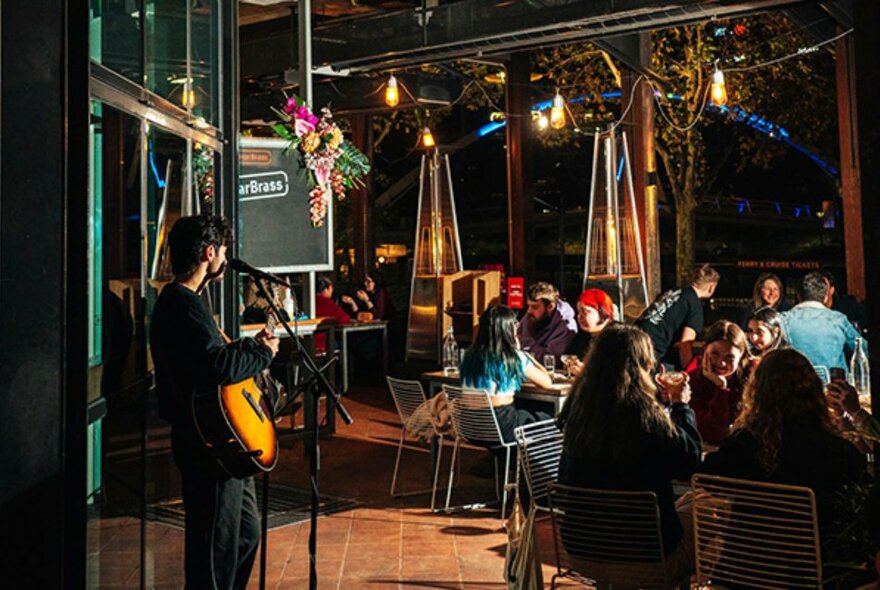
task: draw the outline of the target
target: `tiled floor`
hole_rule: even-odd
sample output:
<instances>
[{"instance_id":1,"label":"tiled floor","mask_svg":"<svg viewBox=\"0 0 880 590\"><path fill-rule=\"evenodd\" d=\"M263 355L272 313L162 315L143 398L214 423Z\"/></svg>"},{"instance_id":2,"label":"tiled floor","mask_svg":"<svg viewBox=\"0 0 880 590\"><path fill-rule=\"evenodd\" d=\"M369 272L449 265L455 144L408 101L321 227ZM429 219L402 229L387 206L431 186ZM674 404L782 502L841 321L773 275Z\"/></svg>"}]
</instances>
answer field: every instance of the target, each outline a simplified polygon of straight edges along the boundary
<instances>
[{"instance_id":1,"label":"tiled floor","mask_svg":"<svg viewBox=\"0 0 880 590\"><path fill-rule=\"evenodd\" d=\"M334 589L367 588L489 589L506 587L502 574L507 540L496 510L486 509L449 516L432 514L428 508L429 493L395 500L388 495L400 425L389 394L384 388L361 388L353 391L344 403L356 420L352 426L339 426L336 436L322 440L320 490L325 493L357 499L363 507L319 519L317 562L319 588ZM90 532L90 580L94 588L137 588L140 578L140 523L133 517L94 520ZM309 567L308 550L309 526L307 522L273 530L268 534L267 588L308 588ZM151 522L146 527L147 564L147 587L181 589L183 582L183 531ZM283 443L280 466L271 474L274 482L306 488L309 467L302 441ZM429 487L429 454L427 448L413 443L404 451L399 486L403 491ZM488 500L493 497L492 480L478 479L468 475L469 466L483 454L480 450L465 450L460 484L452 497L455 504ZM539 543L548 588L551 574L552 545L544 532ZM259 561L251 578L251 588L259 588ZM444 482L448 471L448 451L444 458Z\"/></svg>"}]
</instances>

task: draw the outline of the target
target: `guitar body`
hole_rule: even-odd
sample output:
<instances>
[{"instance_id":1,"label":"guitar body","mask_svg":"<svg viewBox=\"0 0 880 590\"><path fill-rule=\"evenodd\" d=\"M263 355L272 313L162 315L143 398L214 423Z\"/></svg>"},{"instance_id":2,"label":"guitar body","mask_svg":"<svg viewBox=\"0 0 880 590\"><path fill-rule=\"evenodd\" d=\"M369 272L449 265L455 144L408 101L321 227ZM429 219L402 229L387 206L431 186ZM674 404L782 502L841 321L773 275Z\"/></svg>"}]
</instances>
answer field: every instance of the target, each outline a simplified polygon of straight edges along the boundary
<instances>
[{"instance_id":1,"label":"guitar body","mask_svg":"<svg viewBox=\"0 0 880 590\"><path fill-rule=\"evenodd\" d=\"M268 472L274 468L278 459L278 444L271 405L253 377L243 381L219 387L216 395L192 395L192 414L197 428L205 444L209 447L220 466L230 475L237 478L246 478L261 471ZM275 317L269 316L266 328L271 332L275 327ZM221 331L221 335L229 342L228 337Z\"/></svg>"},{"instance_id":2,"label":"guitar body","mask_svg":"<svg viewBox=\"0 0 880 590\"><path fill-rule=\"evenodd\" d=\"M193 415L202 438L218 462L229 475L238 478L244 478L260 472L273 470L278 461L278 444L272 415L264 396L252 377L241 382L220 387L216 395L193 396Z\"/></svg>"}]
</instances>

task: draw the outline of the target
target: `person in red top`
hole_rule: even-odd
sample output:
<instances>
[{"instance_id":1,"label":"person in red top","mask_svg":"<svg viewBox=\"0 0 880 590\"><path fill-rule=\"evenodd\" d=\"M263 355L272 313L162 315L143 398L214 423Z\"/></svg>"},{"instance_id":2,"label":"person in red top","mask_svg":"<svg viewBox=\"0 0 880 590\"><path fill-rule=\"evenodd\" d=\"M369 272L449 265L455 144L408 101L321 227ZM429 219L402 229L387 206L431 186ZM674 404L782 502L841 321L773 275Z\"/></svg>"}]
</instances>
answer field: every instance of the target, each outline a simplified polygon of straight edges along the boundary
<instances>
[{"instance_id":1,"label":"person in red top","mask_svg":"<svg viewBox=\"0 0 880 590\"><path fill-rule=\"evenodd\" d=\"M745 371L748 364L747 339L741 328L733 322L722 320L715 323L707 330L703 355L694 358L687 369L691 391L690 405L696 415L697 425L704 442L717 446L729 433L730 428L741 411L743 386L745 382Z\"/></svg>"},{"instance_id":2,"label":"person in red top","mask_svg":"<svg viewBox=\"0 0 880 590\"><path fill-rule=\"evenodd\" d=\"M333 317L338 324L346 324L350 322L350 317L332 298L334 289L334 285L330 279L324 276L319 276L316 281L315 313L315 317ZM315 349L316 353L326 352L326 335L322 333L315 333Z\"/></svg>"}]
</instances>

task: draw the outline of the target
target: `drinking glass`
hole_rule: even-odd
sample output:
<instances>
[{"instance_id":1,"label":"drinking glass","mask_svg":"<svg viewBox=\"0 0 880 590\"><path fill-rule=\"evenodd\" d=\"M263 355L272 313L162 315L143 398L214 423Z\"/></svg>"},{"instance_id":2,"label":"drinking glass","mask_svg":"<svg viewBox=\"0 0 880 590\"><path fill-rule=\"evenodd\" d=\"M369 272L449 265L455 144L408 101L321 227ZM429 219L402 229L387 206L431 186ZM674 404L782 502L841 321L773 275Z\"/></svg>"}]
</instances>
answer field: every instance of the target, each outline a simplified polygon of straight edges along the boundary
<instances>
[{"instance_id":1,"label":"drinking glass","mask_svg":"<svg viewBox=\"0 0 880 590\"><path fill-rule=\"evenodd\" d=\"M551 354L545 354L543 357L543 364L545 368L551 375L554 373L556 366L555 356Z\"/></svg>"},{"instance_id":2,"label":"drinking glass","mask_svg":"<svg viewBox=\"0 0 880 590\"><path fill-rule=\"evenodd\" d=\"M688 380L688 375L680 371L666 371L655 375L655 381L660 385L661 390L657 392L658 400L663 406L668 406L670 403L668 398L671 390L679 389L683 387Z\"/></svg>"},{"instance_id":3,"label":"drinking glass","mask_svg":"<svg viewBox=\"0 0 880 590\"><path fill-rule=\"evenodd\" d=\"M566 370L566 377L572 377L571 370L571 366L578 358L578 356L574 354L564 354L559 358L562 364Z\"/></svg>"}]
</instances>

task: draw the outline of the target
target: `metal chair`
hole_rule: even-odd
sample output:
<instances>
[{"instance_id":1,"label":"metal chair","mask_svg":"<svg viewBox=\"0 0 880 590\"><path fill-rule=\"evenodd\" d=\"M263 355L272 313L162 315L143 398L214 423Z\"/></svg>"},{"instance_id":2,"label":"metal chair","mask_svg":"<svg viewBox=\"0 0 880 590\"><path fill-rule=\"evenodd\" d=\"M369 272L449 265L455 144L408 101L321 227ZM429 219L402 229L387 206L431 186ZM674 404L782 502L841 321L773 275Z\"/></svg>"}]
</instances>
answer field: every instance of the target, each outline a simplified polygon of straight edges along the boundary
<instances>
[{"instance_id":1,"label":"metal chair","mask_svg":"<svg viewBox=\"0 0 880 590\"><path fill-rule=\"evenodd\" d=\"M504 476L501 515L502 521L506 515L507 487L509 478L511 451L516 445L515 441L507 442L503 439L488 392L484 390L467 389L446 385L442 385L449 401L449 412L456 434L450 470L445 510L449 510L454 478L454 468L461 441L490 448L503 448L505 452ZM496 499L498 490L498 461L496 456Z\"/></svg>"},{"instance_id":2,"label":"metal chair","mask_svg":"<svg viewBox=\"0 0 880 590\"><path fill-rule=\"evenodd\" d=\"M610 586L628 588L675 588L667 578L659 512L656 495L648 491L626 491L591 489L552 483L548 487L548 498L552 523L557 570L551 581L551 588L555 588L557 579L563 577L601 588Z\"/></svg>"},{"instance_id":3,"label":"metal chair","mask_svg":"<svg viewBox=\"0 0 880 590\"><path fill-rule=\"evenodd\" d=\"M555 418L517 427L514 431L521 465L528 489L531 505L535 508L545 511L549 511L549 504L547 498L549 485L556 481L563 447L563 435Z\"/></svg>"},{"instance_id":4,"label":"metal chair","mask_svg":"<svg viewBox=\"0 0 880 590\"><path fill-rule=\"evenodd\" d=\"M424 391L420 382L386 377L389 388L401 421L401 428L395 464L390 491L391 496L396 497L410 496L424 493L428 490L422 490L401 494L396 493L396 484L406 431L406 426L410 419L417 410L424 405L427 400ZM434 510L437 486L443 447L443 434L438 432L432 425L434 435L438 441L438 449L431 490L431 509Z\"/></svg>"},{"instance_id":5,"label":"metal chair","mask_svg":"<svg viewBox=\"0 0 880 590\"><path fill-rule=\"evenodd\" d=\"M698 474L691 477L694 495L693 518L695 535L696 571L698 583L734 584L739 587L760 588L822 588L822 568L815 498L811 488L782 485Z\"/></svg>"}]
</instances>

